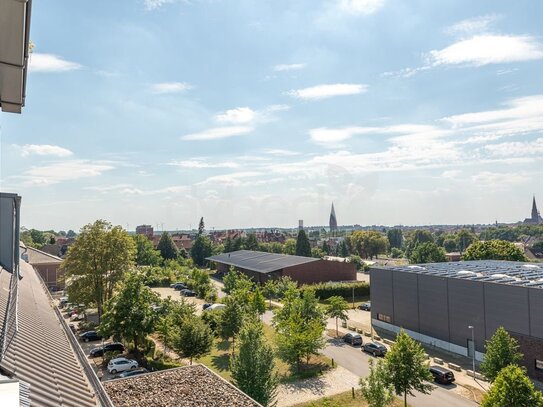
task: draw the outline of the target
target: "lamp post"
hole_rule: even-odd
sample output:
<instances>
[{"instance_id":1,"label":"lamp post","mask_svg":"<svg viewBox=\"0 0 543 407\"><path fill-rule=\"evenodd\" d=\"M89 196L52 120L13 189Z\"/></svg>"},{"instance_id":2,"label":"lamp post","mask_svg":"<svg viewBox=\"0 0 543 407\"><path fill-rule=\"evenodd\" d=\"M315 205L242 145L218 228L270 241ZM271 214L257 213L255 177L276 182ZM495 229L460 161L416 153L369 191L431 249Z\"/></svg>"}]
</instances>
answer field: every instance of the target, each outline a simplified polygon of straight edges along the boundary
<instances>
[{"instance_id":1,"label":"lamp post","mask_svg":"<svg viewBox=\"0 0 543 407\"><path fill-rule=\"evenodd\" d=\"M476 349L475 351L474 333L474 326L470 325L467 327L471 330L472 338L472 343L473 349L472 358L473 368L472 373L473 371L473 377L475 381L475 355Z\"/></svg>"}]
</instances>

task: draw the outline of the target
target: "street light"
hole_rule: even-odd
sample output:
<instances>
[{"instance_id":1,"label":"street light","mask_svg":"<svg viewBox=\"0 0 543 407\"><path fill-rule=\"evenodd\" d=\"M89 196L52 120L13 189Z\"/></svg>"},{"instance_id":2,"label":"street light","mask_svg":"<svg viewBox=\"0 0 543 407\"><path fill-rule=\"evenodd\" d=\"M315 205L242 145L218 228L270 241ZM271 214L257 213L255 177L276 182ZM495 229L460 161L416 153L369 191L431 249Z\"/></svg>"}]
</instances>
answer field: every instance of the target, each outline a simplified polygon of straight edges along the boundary
<instances>
[{"instance_id":1,"label":"street light","mask_svg":"<svg viewBox=\"0 0 543 407\"><path fill-rule=\"evenodd\" d=\"M472 344L473 348L472 357L473 368L472 373L473 371L473 377L475 381L475 351L474 332L474 326L470 325L467 327L471 330L472 336Z\"/></svg>"}]
</instances>

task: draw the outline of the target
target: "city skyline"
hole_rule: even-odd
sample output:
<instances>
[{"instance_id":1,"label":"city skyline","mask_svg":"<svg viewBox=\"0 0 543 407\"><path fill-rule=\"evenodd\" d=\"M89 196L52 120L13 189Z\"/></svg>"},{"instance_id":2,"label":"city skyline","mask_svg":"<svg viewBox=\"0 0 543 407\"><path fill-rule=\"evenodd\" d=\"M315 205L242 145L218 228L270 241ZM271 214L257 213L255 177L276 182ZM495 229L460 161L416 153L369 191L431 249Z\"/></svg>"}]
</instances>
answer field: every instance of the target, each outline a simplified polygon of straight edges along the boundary
<instances>
[{"instance_id":1,"label":"city skyline","mask_svg":"<svg viewBox=\"0 0 543 407\"><path fill-rule=\"evenodd\" d=\"M187 228L203 215L208 226L219 229L261 227L295 227L299 218L307 225L327 225L332 200L341 225L406 225L515 223L529 216L533 193L543 207L543 80L543 30L539 22L543 5L527 1L477 4L449 1L424 5L383 0L300 1L272 3L144 0L112 4L100 0L92 4L34 4L31 38L35 46L29 69L24 115L0 115L0 189L22 195L22 224L30 228L76 230L100 217L119 225L163 224L166 230Z\"/></svg>"}]
</instances>

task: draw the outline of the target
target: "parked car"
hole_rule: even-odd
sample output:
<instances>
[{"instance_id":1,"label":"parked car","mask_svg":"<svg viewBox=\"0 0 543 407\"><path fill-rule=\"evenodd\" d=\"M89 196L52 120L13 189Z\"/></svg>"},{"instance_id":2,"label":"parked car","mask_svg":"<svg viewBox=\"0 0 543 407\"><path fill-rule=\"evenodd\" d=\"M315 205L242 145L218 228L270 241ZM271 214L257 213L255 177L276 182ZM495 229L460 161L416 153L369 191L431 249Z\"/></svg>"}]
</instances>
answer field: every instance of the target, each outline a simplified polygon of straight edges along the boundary
<instances>
[{"instance_id":1,"label":"parked car","mask_svg":"<svg viewBox=\"0 0 543 407\"><path fill-rule=\"evenodd\" d=\"M122 378L130 377L142 374L148 373L148 370L144 368L142 368L138 370L133 370L125 371L119 374L119 377Z\"/></svg>"},{"instance_id":2,"label":"parked car","mask_svg":"<svg viewBox=\"0 0 543 407\"><path fill-rule=\"evenodd\" d=\"M380 343L376 342L368 342L363 345L362 350L373 355L374 356L385 356L387 349L385 346Z\"/></svg>"},{"instance_id":3,"label":"parked car","mask_svg":"<svg viewBox=\"0 0 543 407\"><path fill-rule=\"evenodd\" d=\"M59 307L61 308L65 307L68 303L68 297L60 297L59 302Z\"/></svg>"},{"instance_id":4,"label":"parked car","mask_svg":"<svg viewBox=\"0 0 543 407\"><path fill-rule=\"evenodd\" d=\"M125 349L123 344L122 343L114 342L115 343L111 343L105 344L102 348L102 346L95 348L93 348L90 352L90 356L93 357L103 356L105 352L117 352L122 353Z\"/></svg>"},{"instance_id":5,"label":"parked car","mask_svg":"<svg viewBox=\"0 0 543 407\"><path fill-rule=\"evenodd\" d=\"M181 283L177 283L173 285L173 288L176 290L180 290L187 289L187 286L185 284Z\"/></svg>"},{"instance_id":6,"label":"parked car","mask_svg":"<svg viewBox=\"0 0 543 407\"><path fill-rule=\"evenodd\" d=\"M212 303L205 303L204 305L203 303L202 310L204 310L204 311L213 305Z\"/></svg>"},{"instance_id":7,"label":"parked car","mask_svg":"<svg viewBox=\"0 0 543 407\"><path fill-rule=\"evenodd\" d=\"M371 303L369 300L368 302L362 303L362 304L358 306L358 309L366 311L371 311Z\"/></svg>"},{"instance_id":8,"label":"parked car","mask_svg":"<svg viewBox=\"0 0 543 407\"><path fill-rule=\"evenodd\" d=\"M226 308L226 305L224 304L213 304L203 310L209 312L211 312L212 311Z\"/></svg>"},{"instance_id":9,"label":"parked car","mask_svg":"<svg viewBox=\"0 0 543 407\"><path fill-rule=\"evenodd\" d=\"M445 368L438 366L434 365L429 368L430 373L433 375L435 383L436 382L442 384L450 384L454 382L455 381L455 377L453 372Z\"/></svg>"},{"instance_id":10,"label":"parked car","mask_svg":"<svg viewBox=\"0 0 543 407\"><path fill-rule=\"evenodd\" d=\"M363 344L363 340L361 335L357 333L347 333L347 334L343 336L344 343L345 342L351 344L352 346L361 345Z\"/></svg>"},{"instance_id":11,"label":"parked car","mask_svg":"<svg viewBox=\"0 0 543 407\"><path fill-rule=\"evenodd\" d=\"M196 292L193 291L189 289L182 289L180 292L180 294L186 297L195 297L197 295Z\"/></svg>"},{"instance_id":12,"label":"parked car","mask_svg":"<svg viewBox=\"0 0 543 407\"><path fill-rule=\"evenodd\" d=\"M83 313L74 313L70 316L70 320L71 322L76 321L80 321L85 319L85 314Z\"/></svg>"},{"instance_id":13,"label":"parked car","mask_svg":"<svg viewBox=\"0 0 543 407\"><path fill-rule=\"evenodd\" d=\"M108 372L112 374L116 374L119 372L123 372L129 370L133 370L137 369L139 365L138 365L137 361L129 359L123 358L116 358L111 360L108 364L107 368Z\"/></svg>"},{"instance_id":14,"label":"parked car","mask_svg":"<svg viewBox=\"0 0 543 407\"><path fill-rule=\"evenodd\" d=\"M84 341L85 342L100 340L103 338L95 331L88 331L79 335L80 340Z\"/></svg>"}]
</instances>

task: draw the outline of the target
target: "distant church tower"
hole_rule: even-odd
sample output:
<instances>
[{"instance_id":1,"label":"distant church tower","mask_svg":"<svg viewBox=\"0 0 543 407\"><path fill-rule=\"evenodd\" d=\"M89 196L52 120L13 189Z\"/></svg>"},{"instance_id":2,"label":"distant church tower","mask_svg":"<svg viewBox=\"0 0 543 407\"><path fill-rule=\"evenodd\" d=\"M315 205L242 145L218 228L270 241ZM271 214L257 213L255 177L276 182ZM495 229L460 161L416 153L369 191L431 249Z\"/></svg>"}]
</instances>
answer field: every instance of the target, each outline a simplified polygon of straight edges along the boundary
<instances>
[{"instance_id":1,"label":"distant church tower","mask_svg":"<svg viewBox=\"0 0 543 407\"><path fill-rule=\"evenodd\" d=\"M525 219L524 223L529 224L533 224L537 225L539 224L543 224L543 219L540 215L539 211L538 211L536 202L535 198L534 194L532 206L531 217L526 219Z\"/></svg>"},{"instance_id":2,"label":"distant church tower","mask_svg":"<svg viewBox=\"0 0 543 407\"><path fill-rule=\"evenodd\" d=\"M334 207L334 204L332 203L330 216L329 223L329 227L331 232L333 231L337 231L337 220Z\"/></svg>"}]
</instances>

